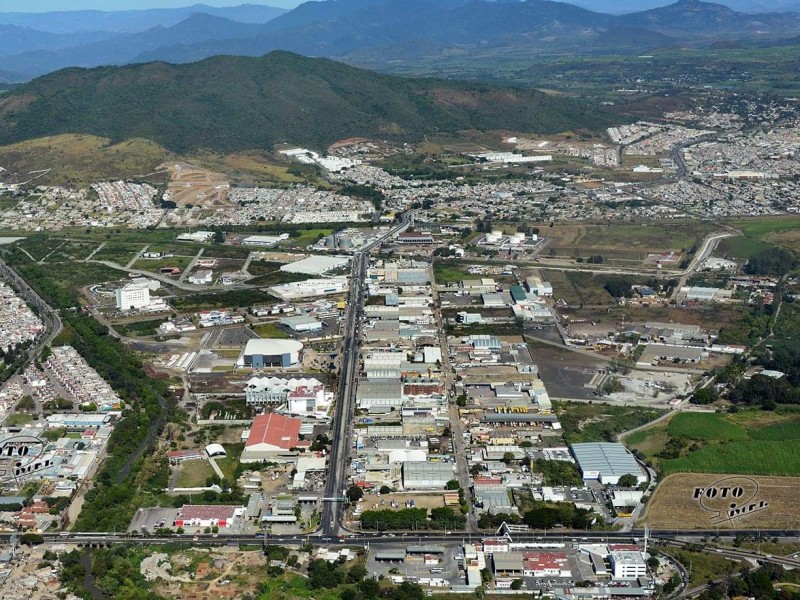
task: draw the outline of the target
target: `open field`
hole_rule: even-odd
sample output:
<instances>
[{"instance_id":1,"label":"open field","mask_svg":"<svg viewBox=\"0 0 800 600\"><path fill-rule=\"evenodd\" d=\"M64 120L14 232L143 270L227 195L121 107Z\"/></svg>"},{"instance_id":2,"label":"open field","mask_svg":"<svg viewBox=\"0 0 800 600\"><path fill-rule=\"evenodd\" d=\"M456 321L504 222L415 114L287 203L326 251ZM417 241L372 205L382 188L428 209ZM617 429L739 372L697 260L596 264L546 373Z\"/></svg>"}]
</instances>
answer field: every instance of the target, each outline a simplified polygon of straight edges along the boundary
<instances>
[{"instance_id":1,"label":"open field","mask_svg":"<svg viewBox=\"0 0 800 600\"><path fill-rule=\"evenodd\" d=\"M159 164L170 157L170 153L158 144L144 139L131 139L115 144L104 138L88 135L65 134L26 141L0 148L0 166L17 175L12 182L5 174L3 180L10 183L27 181L36 175L28 175L31 171L50 170L35 181L37 185L62 185L74 187L84 187L92 182L111 179L145 179L145 175L155 172ZM147 176L148 181L155 183L164 180L164 174Z\"/></svg>"},{"instance_id":2,"label":"open field","mask_svg":"<svg viewBox=\"0 0 800 600\"><path fill-rule=\"evenodd\" d=\"M664 553L669 555L676 559L687 569L691 568L689 583L690 588L702 585L721 576L726 573L734 574L740 571L742 567L742 562L728 559L710 552L671 548L664 548Z\"/></svg>"},{"instance_id":3,"label":"open field","mask_svg":"<svg viewBox=\"0 0 800 600\"><path fill-rule=\"evenodd\" d=\"M731 223L742 230L745 236L761 242L785 247L800 251L800 216L777 216L775 217L768 217L745 219L735 221Z\"/></svg>"},{"instance_id":4,"label":"open field","mask_svg":"<svg viewBox=\"0 0 800 600\"><path fill-rule=\"evenodd\" d=\"M615 406L604 404L596 404L553 401L554 412L558 415L564 430L565 439L570 443L593 441L615 441L618 434L645 424L663 415L665 411L659 409L636 406Z\"/></svg>"},{"instance_id":5,"label":"open field","mask_svg":"<svg viewBox=\"0 0 800 600\"><path fill-rule=\"evenodd\" d=\"M670 223L670 227L665 227L659 222L634 224L613 224L607 225L585 224L558 224L550 227L545 224L541 226L541 235L551 240L551 245L557 249L557 254L573 251L584 257L598 253L603 255L603 251L616 250L644 258L645 253L672 250L688 250L714 229L713 224L700 221L675 221Z\"/></svg>"},{"instance_id":6,"label":"open field","mask_svg":"<svg viewBox=\"0 0 800 600\"><path fill-rule=\"evenodd\" d=\"M735 414L686 412L675 415L666 426L660 425L627 437L624 442L632 449L639 452L648 461L664 474L679 473L716 473L721 472L757 475L800 475L800 454L796 449L796 441L800 436L800 413L792 407L781 407L776 411L763 411L755 409L741 410Z\"/></svg>"},{"instance_id":7,"label":"open field","mask_svg":"<svg viewBox=\"0 0 800 600\"><path fill-rule=\"evenodd\" d=\"M229 178L224 174L215 172L182 162L168 162L159 166L160 169L169 170L170 178L167 188L168 198L179 206L195 206L207 208L228 205L228 198Z\"/></svg>"},{"instance_id":8,"label":"open field","mask_svg":"<svg viewBox=\"0 0 800 600\"><path fill-rule=\"evenodd\" d=\"M706 529L718 526L722 529L735 527L796 528L800 522L800 505L796 501L800 478L794 477L742 476L714 473L693 474L682 473L671 475L664 479L647 505L642 521L654 529ZM705 490L710 487L721 488L742 487L742 495L732 500L730 496L723 498L718 490L716 498L704 497L703 501L694 498L696 487ZM733 503L738 507L759 504L762 500L767 504L762 508L730 519L727 512Z\"/></svg>"},{"instance_id":9,"label":"open field","mask_svg":"<svg viewBox=\"0 0 800 600\"><path fill-rule=\"evenodd\" d=\"M738 236L734 237L721 239L712 255L716 257L726 257L732 259L748 259L752 256L766 249L769 245L754 239L744 236Z\"/></svg>"},{"instance_id":10,"label":"open field","mask_svg":"<svg viewBox=\"0 0 800 600\"><path fill-rule=\"evenodd\" d=\"M274 323L263 323L265 324L254 325L252 328L255 333L262 338L281 339L289 339L290 337L286 332L281 329ZM238 350L237 355L238 357Z\"/></svg>"},{"instance_id":11,"label":"open field","mask_svg":"<svg viewBox=\"0 0 800 600\"><path fill-rule=\"evenodd\" d=\"M176 487L186 488L193 487L201 487L206 485L206 479L214 475L214 471L208 461L203 459L184 461L174 468L178 469L179 473Z\"/></svg>"},{"instance_id":12,"label":"open field","mask_svg":"<svg viewBox=\"0 0 800 600\"><path fill-rule=\"evenodd\" d=\"M543 277L553 285L554 298L563 299L571 306L581 306L616 305L616 301L604 288L607 278L591 273L551 269L541 269Z\"/></svg>"}]
</instances>

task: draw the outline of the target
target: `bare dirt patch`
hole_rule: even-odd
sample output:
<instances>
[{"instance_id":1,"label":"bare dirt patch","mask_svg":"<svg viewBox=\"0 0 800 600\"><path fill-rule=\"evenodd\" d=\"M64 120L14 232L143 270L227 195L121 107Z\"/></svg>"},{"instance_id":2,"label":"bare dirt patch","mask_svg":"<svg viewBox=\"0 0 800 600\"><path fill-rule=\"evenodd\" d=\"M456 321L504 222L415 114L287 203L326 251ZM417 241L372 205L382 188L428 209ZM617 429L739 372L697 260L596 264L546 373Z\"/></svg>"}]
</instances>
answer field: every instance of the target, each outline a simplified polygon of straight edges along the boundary
<instances>
[{"instance_id":1,"label":"bare dirt patch","mask_svg":"<svg viewBox=\"0 0 800 600\"><path fill-rule=\"evenodd\" d=\"M642 521L654 529L695 529L776 528L795 528L800 519L800 506L797 502L797 491L800 487L800 477L744 476L740 475L679 473L671 475L664 479L647 505ZM701 494L702 498L695 499L696 489L707 490L712 488L716 491ZM734 509L745 509L741 514L731 517L729 511L734 504Z\"/></svg>"},{"instance_id":2,"label":"bare dirt patch","mask_svg":"<svg viewBox=\"0 0 800 600\"><path fill-rule=\"evenodd\" d=\"M167 190L170 199L180 206L191 205L206 208L224 206L228 205L228 193L230 181L227 175L180 162L163 163L160 168L168 169L170 173L170 179Z\"/></svg>"}]
</instances>

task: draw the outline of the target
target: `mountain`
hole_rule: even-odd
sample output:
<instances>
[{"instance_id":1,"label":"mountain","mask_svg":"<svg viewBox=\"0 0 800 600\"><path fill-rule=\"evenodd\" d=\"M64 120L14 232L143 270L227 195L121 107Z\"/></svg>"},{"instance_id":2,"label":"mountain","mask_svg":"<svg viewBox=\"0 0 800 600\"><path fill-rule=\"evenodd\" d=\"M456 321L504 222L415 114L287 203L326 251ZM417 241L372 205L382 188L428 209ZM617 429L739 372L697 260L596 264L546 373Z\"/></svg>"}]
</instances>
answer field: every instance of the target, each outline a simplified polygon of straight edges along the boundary
<instances>
[{"instance_id":1,"label":"mountain","mask_svg":"<svg viewBox=\"0 0 800 600\"><path fill-rule=\"evenodd\" d=\"M566 3L547 0L527 0L520 2L492 2L473 0L338 0L321 2L308 2L262 26L259 35L231 40L216 40L176 45L143 52L136 61L164 60L170 62L188 62L219 54L257 56L277 48L304 54L348 60L354 58L375 66L407 57L415 45L437 49L426 55L416 53L417 58L435 60L448 49L465 54L492 49L495 56L514 55L535 51L584 53L617 49L618 45L628 51L648 50L656 46L698 43L697 35L707 37L754 32L776 35L800 34L800 14L742 14L722 5L694 0L681 0L669 6L618 16L594 12ZM634 40L608 34L615 31L638 31ZM665 41L664 34L674 39Z\"/></svg>"},{"instance_id":2,"label":"mountain","mask_svg":"<svg viewBox=\"0 0 800 600\"><path fill-rule=\"evenodd\" d=\"M122 67L106 67L90 70L68 69L39 78L0 97L0 145L68 132L91 134L116 141L144 137L176 152L208 148L221 152L265 148L284 142L323 148L339 138L357 136L420 140L424 134L467 129L505 130L547 133L581 129L600 130L620 119L598 108L570 98L552 96L536 91L430 79L408 79L373 73L324 59L311 59L285 52L276 52L257 58L223 56L185 65L154 63Z\"/></svg>"},{"instance_id":3,"label":"mountain","mask_svg":"<svg viewBox=\"0 0 800 600\"><path fill-rule=\"evenodd\" d=\"M56 34L35 30L28 27L22 27L15 25L6 25L0 24L0 56L38 50L49 50L63 48L108 39L116 35L110 32L91 32L83 34Z\"/></svg>"},{"instance_id":4,"label":"mountain","mask_svg":"<svg viewBox=\"0 0 800 600\"><path fill-rule=\"evenodd\" d=\"M195 4L181 8L116 11L83 10L79 11L61 11L38 13L0 12L0 24L5 24L31 28L45 32L67 34L100 31L123 33L140 32L157 26L170 27L196 13L203 13L244 23L264 23L284 13L285 9L261 5L244 5L220 8L201 4Z\"/></svg>"},{"instance_id":5,"label":"mountain","mask_svg":"<svg viewBox=\"0 0 800 600\"><path fill-rule=\"evenodd\" d=\"M255 35L262 30L258 24L245 24L202 13L197 13L171 27L158 26L140 33L117 35L112 39L55 50L46 50L23 53L1 58L4 68L29 75L27 79L63 68L72 66L83 67L92 67L104 65L118 65L134 62L136 57L143 52L177 44L189 44L223 39L228 40Z\"/></svg>"},{"instance_id":6,"label":"mountain","mask_svg":"<svg viewBox=\"0 0 800 600\"><path fill-rule=\"evenodd\" d=\"M546 0L528 0L524 2L488 2L481 0L351 0L338 0L334 2L308 2L262 26L262 33L256 37L163 48L155 52L144 52L137 60L165 60L171 62L187 62L218 54L257 56L274 49L282 49L309 55L333 57L345 57L350 53L370 48L386 48L390 59L392 45L404 45L413 40L448 46L458 45L535 46L539 40L557 38L569 46L581 44L583 39L613 25L616 18L593 12L565 3Z\"/></svg>"},{"instance_id":7,"label":"mountain","mask_svg":"<svg viewBox=\"0 0 800 600\"><path fill-rule=\"evenodd\" d=\"M725 33L757 32L775 34L800 30L800 15L793 13L770 13L748 14L738 12L724 5L698 0L680 0L675 3L667 6L621 16L619 20L629 26L646 28L663 33L719 35Z\"/></svg>"},{"instance_id":8,"label":"mountain","mask_svg":"<svg viewBox=\"0 0 800 600\"><path fill-rule=\"evenodd\" d=\"M612 14L620 14L638 12L669 5L673 0L569 0L570 3L590 10ZM800 11L800 4L792 0L721 0L719 3L740 12L751 13L756 13Z\"/></svg>"}]
</instances>

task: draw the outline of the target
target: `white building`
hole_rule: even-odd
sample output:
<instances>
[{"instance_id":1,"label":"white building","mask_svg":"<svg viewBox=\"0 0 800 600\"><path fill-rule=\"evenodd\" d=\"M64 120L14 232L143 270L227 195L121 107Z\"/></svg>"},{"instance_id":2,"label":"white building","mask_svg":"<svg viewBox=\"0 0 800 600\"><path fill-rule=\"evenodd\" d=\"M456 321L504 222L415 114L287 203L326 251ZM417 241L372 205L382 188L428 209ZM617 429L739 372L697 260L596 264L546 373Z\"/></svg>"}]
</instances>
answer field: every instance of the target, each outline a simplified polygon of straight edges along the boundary
<instances>
[{"instance_id":1,"label":"white building","mask_svg":"<svg viewBox=\"0 0 800 600\"><path fill-rule=\"evenodd\" d=\"M532 275L526 278L526 282L530 292L538 296L549 297L553 295L553 287L549 282L545 281L538 275Z\"/></svg>"},{"instance_id":2,"label":"white building","mask_svg":"<svg viewBox=\"0 0 800 600\"><path fill-rule=\"evenodd\" d=\"M612 576L614 580L632 580L647 577L647 566L642 552L638 551L612 551L610 554L610 559L612 570Z\"/></svg>"},{"instance_id":3,"label":"white building","mask_svg":"<svg viewBox=\"0 0 800 600\"><path fill-rule=\"evenodd\" d=\"M115 291L116 299L116 308L120 310L140 310L146 308L150 305L150 289L148 285L137 283L130 283Z\"/></svg>"}]
</instances>

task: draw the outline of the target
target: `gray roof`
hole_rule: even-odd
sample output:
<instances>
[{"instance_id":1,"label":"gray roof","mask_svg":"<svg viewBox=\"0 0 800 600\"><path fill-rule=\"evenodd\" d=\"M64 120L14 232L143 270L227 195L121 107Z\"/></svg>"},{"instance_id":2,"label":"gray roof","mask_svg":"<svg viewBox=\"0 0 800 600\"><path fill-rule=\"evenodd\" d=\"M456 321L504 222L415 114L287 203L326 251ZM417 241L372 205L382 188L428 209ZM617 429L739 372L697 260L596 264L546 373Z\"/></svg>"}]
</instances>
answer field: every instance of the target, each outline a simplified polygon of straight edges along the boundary
<instances>
[{"instance_id":1,"label":"gray roof","mask_svg":"<svg viewBox=\"0 0 800 600\"><path fill-rule=\"evenodd\" d=\"M375 560L401 561L405 559L406 553L404 550L383 550L376 552L374 556Z\"/></svg>"},{"instance_id":2,"label":"gray roof","mask_svg":"<svg viewBox=\"0 0 800 600\"><path fill-rule=\"evenodd\" d=\"M431 545L415 545L407 547L407 552L410 554L445 554L445 549L443 546Z\"/></svg>"},{"instance_id":3,"label":"gray roof","mask_svg":"<svg viewBox=\"0 0 800 600\"><path fill-rule=\"evenodd\" d=\"M597 471L603 475L620 476L627 474L641 475L641 471L638 464L632 454L621 443L599 442L573 444L571 448L574 455L582 472L591 471Z\"/></svg>"},{"instance_id":4,"label":"gray roof","mask_svg":"<svg viewBox=\"0 0 800 600\"><path fill-rule=\"evenodd\" d=\"M376 379L366 380L361 379L358 383L357 388L357 398L362 399L402 398L402 381L393 379L385 380Z\"/></svg>"},{"instance_id":5,"label":"gray roof","mask_svg":"<svg viewBox=\"0 0 800 600\"><path fill-rule=\"evenodd\" d=\"M403 471L404 479L409 480L423 480L433 478L449 480L455 478L455 467L454 463L444 462L407 462L403 464Z\"/></svg>"}]
</instances>

